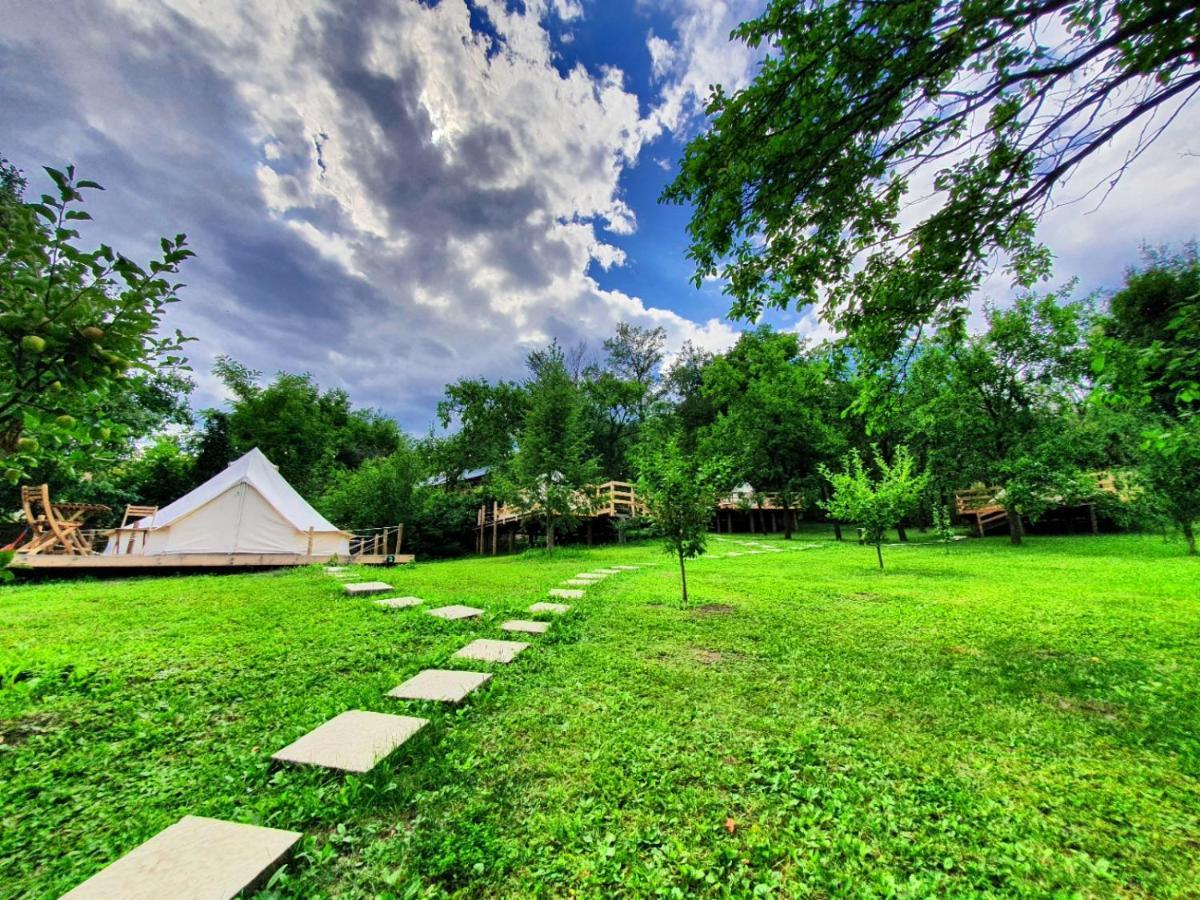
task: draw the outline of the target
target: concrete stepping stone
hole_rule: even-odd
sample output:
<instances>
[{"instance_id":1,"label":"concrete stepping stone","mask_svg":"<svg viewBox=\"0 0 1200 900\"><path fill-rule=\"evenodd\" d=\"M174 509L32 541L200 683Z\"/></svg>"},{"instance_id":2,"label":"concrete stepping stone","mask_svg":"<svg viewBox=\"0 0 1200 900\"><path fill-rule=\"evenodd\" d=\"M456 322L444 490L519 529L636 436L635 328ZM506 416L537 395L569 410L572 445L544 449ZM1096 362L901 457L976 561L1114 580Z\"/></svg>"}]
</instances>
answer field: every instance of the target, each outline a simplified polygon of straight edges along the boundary
<instances>
[{"instance_id":1,"label":"concrete stepping stone","mask_svg":"<svg viewBox=\"0 0 1200 900\"><path fill-rule=\"evenodd\" d=\"M523 642L487 639L476 639L455 653L454 657L458 658L500 663L510 663L516 656L529 647L528 643Z\"/></svg>"},{"instance_id":2,"label":"concrete stepping stone","mask_svg":"<svg viewBox=\"0 0 1200 900\"><path fill-rule=\"evenodd\" d=\"M420 598L408 596L410 597L399 597L379 599L372 601L378 605L389 608L410 608L422 604L423 600Z\"/></svg>"},{"instance_id":3,"label":"concrete stepping stone","mask_svg":"<svg viewBox=\"0 0 1200 900\"><path fill-rule=\"evenodd\" d=\"M532 620L509 620L502 623L500 627L502 630L510 632L521 632L535 634L541 634L547 632L550 627L548 622Z\"/></svg>"},{"instance_id":4,"label":"concrete stepping stone","mask_svg":"<svg viewBox=\"0 0 1200 900\"><path fill-rule=\"evenodd\" d=\"M347 568L340 566L328 566L323 569L327 574L336 575L345 572Z\"/></svg>"},{"instance_id":5,"label":"concrete stepping stone","mask_svg":"<svg viewBox=\"0 0 1200 900\"><path fill-rule=\"evenodd\" d=\"M422 671L390 691L388 696L400 699L425 700L453 703L460 703L470 694L492 678L493 674L455 670L426 669Z\"/></svg>"},{"instance_id":6,"label":"concrete stepping stone","mask_svg":"<svg viewBox=\"0 0 1200 900\"><path fill-rule=\"evenodd\" d=\"M282 861L302 835L296 832L193 816L185 816L66 894L72 900L158 900L162 898L202 897L214 900L229 900L261 884Z\"/></svg>"},{"instance_id":7,"label":"concrete stepping stone","mask_svg":"<svg viewBox=\"0 0 1200 900\"><path fill-rule=\"evenodd\" d=\"M331 719L273 755L273 760L300 765L309 765L356 773L366 773L429 723L425 719L350 709Z\"/></svg>"},{"instance_id":8,"label":"concrete stepping stone","mask_svg":"<svg viewBox=\"0 0 1200 900\"><path fill-rule=\"evenodd\" d=\"M568 612L571 607L566 604L543 602L536 602L529 607L529 611L535 613L540 613L544 612L548 613L561 614Z\"/></svg>"},{"instance_id":9,"label":"concrete stepping stone","mask_svg":"<svg viewBox=\"0 0 1200 900\"><path fill-rule=\"evenodd\" d=\"M575 587L584 587L591 586L597 583L597 581L592 579L569 579L562 582L565 585Z\"/></svg>"},{"instance_id":10,"label":"concrete stepping stone","mask_svg":"<svg viewBox=\"0 0 1200 900\"><path fill-rule=\"evenodd\" d=\"M368 596L374 594L385 593L393 590L393 586L384 582L367 582L349 583L344 585L344 589L347 595L352 596Z\"/></svg>"},{"instance_id":11,"label":"concrete stepping stone","mask_svg":"<svg viewBox=\"0 0 1200 900\"><path fill-rule=\"evenodd\" d=\"M614 568L595 569L595 574L608 575L613 575L620 574L621 570Z\"/></svg>"},{"instance_id":12,"label":"concrete stepping stone","mask_svg":"<svg viewBox=\"0 0 1200 900\"><path fill-rule=\"evenodd\" d=\"M549 589L548 596L563 599L582 599L585 593L582 589L565 589L558 588L554 589Z\"/></svg>"},{"instance_id":13,"label":"concrete stepping stone","mask_svg":"<svg viewBox=\"0 0 1200 900\"><path fill-rule=\"evenodd\" d=\"M729 552L725 555L728 557L739 557L745 554L741 553L743 552L733 552Z\"/></svg>"},{"instance_id":14,"label":"concrete stepping stone","mask_svg":"<svg viewBox=\"0 0 1200 900\"><path fill-rule=\"evenodd\" d=\"M640 566L631 566L624 565L620 566L614 566L610 568L624 572L635 571L639 570Z\"/></svg>"},{"instance_id":15,"label":"concrete stepping stone","mask_svg":"<svg viewBox=\"0 0 1200 900\"><path fill-rule=\"evenodd\" d=\"M444 607L428 610L428 614L446 620L458 620L482 616L483 610L463 605L450 605Z\"/></svg>"},{"instance_id":16,"label":"concrete stepping stone","mask_svg":"<svg viewBox=\"0 0 1200 900\"><path fill-rule=\"evenodd\" d=\"M579 573L573 577L575 578L584 580L597 581L603 580L608 575L593 573Z\"/></svg>"}]
</instances>

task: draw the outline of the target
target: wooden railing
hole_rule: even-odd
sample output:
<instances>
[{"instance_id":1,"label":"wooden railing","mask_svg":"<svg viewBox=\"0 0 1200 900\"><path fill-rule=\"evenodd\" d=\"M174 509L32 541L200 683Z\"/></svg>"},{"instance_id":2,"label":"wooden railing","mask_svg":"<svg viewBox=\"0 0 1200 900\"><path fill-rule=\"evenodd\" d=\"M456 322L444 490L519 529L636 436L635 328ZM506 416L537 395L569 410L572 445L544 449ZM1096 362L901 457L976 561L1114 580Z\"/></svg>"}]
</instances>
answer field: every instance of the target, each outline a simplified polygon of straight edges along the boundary
<instances>
[{"instance_id":1,"label":"wooden railing","mask_svg":"<svg viewBox=\"0 0 1200 900\"><path fill-rule=\"evenodd\" d=\"M644 504L637 499L635 486L627 482L613 480L581 491L579 497L579 506L588 508L587 516L593 518L605 516L615 518L635 517L645 512ZM512 524L537 513L537 506L522 507L494 502L490 505L481 506L477 511L477 528Z\"/></svg>"},{"instance_id":2,"label":"wooden railing","mask_svg":"<svg viewBox=\"0 0 1200 900\"><path fill-rule=\"evenodd\" d=\"M750 494L732 494L718 502L719 510L746 511L754 509L761 509L770 511L783 510L784 506L778 495L773 493L754 493Z\"/></svg>"},{"instance_id":3,"label":"wooden railing","mask_svg":"<svg viewBox=\"0 0 1200 900\"><path fill-rule=\"evenodd\" d=\"M635 517L645 512L645 507L637 498L633 484L621 481L610 481L595 487L597 506L593 508L592 516Z\"/></svg>"},{"instance_id":4,"label":"wooden railing","mask_svg":"<svg viewBox=\"0 0 1200 900\"><path fill-rule=\"evenodd\" d=\"M988 528L1007 520L1007 510L1003 503L1003 490L1000 486L976 486L955 492L955 511L959 517L973 519L978 534L982 536ZM1111 470L1088 472L1085 477L1093 484L1093 498L1101 494L1108 494L1116 497L1122 502L1129 502L1137 492L1124 476ZM1075 499L1057 496L1045 499L1061 506L1075 505L1088 507L1093 531L1098 530L1094 503L1086 497Z\"/></svg>"},{"instance_id":5,"label":"wooden railing","mask_svg":"<svg viewBox=\"0 0 1200 900\"><path fill-rule=\"evenodd\" d=\"M401 553L404 533L404 524L377 528L360 530L353 532L349 543L351 557L368 556L384 556Z\"/></svg>"}]
</instances>

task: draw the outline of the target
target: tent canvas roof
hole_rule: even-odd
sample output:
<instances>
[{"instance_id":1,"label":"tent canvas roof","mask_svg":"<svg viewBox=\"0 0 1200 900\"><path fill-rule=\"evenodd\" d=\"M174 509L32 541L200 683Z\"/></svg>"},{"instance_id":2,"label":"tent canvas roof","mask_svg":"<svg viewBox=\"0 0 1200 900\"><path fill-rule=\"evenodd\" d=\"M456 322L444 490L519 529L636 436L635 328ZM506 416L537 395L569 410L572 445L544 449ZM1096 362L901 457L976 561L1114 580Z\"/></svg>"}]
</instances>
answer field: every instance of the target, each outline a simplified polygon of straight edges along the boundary
<instances>
[{"instance_id":1,"label":"tent canvas roof","mask_svg":"<svg viewBox=\"0 0 1200 900\"><path fill-rule=\"evenodd\" d=\"M254 448L211 479L177 500L159 510L153 519L141 519L135 527L146 528L162 528L188 515L239 484L245 483L256 489L279 514L299 531L334 532L341 531L316 511L279 473L276 468L260 450Z\"/></svg>"}]
</instances>

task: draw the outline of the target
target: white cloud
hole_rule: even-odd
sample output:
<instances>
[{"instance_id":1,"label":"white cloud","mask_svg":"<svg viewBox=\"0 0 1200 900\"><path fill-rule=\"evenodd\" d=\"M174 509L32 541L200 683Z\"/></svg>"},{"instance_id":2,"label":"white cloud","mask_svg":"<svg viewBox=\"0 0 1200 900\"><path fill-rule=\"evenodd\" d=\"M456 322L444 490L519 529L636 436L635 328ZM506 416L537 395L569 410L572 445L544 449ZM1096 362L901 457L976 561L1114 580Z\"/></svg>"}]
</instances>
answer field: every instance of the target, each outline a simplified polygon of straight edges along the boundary
<instances>
[{"instance_id":1,"label":"white cloud","mask_svg":"<svg viewBox=\"0 0 1200 900\"><path fill-rule=\"evenodd\" d=\"M364 3L352 10L332 0L246 3L238 0L111 0L26 14L11 32L27 53L72 61L56 70L64 86L64 116L86 117L60 129L61 154L77 159L81 134L141 173L172 172L160 191L144 190L138 202L158 215L126 218L121 227L140 241L154 231L189 230L200 253L172 322L200 338L193 351L205 406L221 399L205 367L222 352L262 369L310 370L324 384L348 387L358 401L382 406L420 428L445 382L474 374L513 376L531 345L556 337L567 345L584 338L598 344L621 321L666 327L673 347L688 339L714 350L731 344L737 333L720 321L697 323L623 292L604 290L587 272L625 265L626 252L601 236L634 234L637 216L620 190L620 178L665 125L681 121L699 78L727 79L719 61L730 12L694 1L682 13L679 48L655 44L665 105L644 116L620 68L558 70L546 22L552 18L586 27L583 6L574 0L527 0L523 9L500 0L479 0L501 41L472 32L466 3ZM37 47L70 33L71 45Z\"/></svg>"},{"instance_id":2,"label":"white cloud","mask_svg":"<svg viewBox=\"0 0 1200 900\"><path fill-rule=\"evenodd\" d=\"M706 104L713 85L720 84L729 92L739 89L750 82L761 53L729 39L731 31L742 22L755 18L765 7L765 0L714 0L685 0L667 7L676 12L677 40L673 46L652 35L647 39L655 77L667 79L652 117L667 129L678 132L694 127Z\"/></svg>"}]
</instances>

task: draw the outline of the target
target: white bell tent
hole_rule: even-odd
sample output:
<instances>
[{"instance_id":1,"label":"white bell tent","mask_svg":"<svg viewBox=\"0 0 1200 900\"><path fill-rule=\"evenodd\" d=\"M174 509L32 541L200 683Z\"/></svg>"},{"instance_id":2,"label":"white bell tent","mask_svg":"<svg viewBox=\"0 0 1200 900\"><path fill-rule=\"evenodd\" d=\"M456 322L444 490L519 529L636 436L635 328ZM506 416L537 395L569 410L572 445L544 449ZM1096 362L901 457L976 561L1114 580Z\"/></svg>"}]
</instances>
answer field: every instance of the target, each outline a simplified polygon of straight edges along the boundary
<instances>
[{"instance_id":1,"label":"white bell tent","mask_svg":"<svg viewBox=\"0 0 1200 900\"><path fill-rule=\"evenodd\" d=\"M309 554L319 557L349 554L350 534L335 527L307 503L283 477L263 453L256 448L232 463L222 472L169 505L113 534L105 550L105 555L214 554Z\"/></svg>"}]
</instances>

